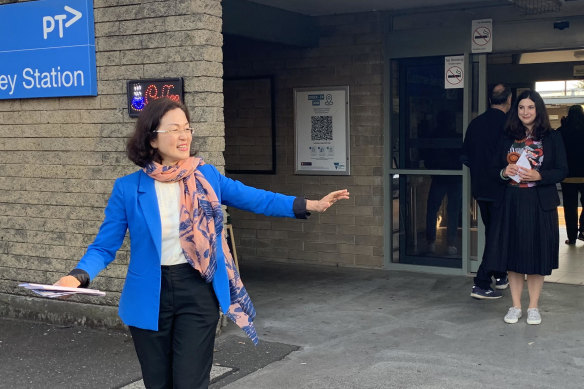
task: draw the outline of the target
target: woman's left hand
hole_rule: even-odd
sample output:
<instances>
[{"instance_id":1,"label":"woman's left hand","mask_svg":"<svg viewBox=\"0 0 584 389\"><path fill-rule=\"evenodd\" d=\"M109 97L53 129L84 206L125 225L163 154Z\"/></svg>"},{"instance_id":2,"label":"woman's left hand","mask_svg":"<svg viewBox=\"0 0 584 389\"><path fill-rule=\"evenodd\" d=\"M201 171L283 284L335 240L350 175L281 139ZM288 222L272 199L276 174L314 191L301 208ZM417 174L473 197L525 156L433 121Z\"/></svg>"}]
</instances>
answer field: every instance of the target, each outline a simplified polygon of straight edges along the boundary
<instances>
[{"instance_id":1,"label":"woman's left hand","mask_svg":"<svg viewBox=\"0 0 584 389\"><path fill-rule=\"evenodd\" d=\"M541 180L541 176L539 172L537 170L533 169L527 169L523 167L519 167L519 169L518 173L520 177L522 182L532 182Z\"/></svg>"},{"instance_id":2,"label":"woman's left hand","mask_svg":"<svg viewBox=\"0 0 584 389\"><path fill-rule=\"evenodd\" d=\"M324 212L338 200L349 199L349 193L347 189L342 190L334 191L328 194L319 200L307 200L307 206L306 204L307 211Z\"/></svg>"}]
</instances>

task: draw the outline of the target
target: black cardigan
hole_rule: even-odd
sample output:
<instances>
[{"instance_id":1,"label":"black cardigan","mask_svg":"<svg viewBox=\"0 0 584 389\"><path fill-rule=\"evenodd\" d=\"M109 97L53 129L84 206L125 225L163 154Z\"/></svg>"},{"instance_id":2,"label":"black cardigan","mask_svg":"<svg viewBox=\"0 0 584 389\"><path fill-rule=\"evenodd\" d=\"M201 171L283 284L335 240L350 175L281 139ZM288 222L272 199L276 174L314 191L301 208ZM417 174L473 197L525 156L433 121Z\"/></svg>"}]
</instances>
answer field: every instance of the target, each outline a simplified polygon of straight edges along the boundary
<instances>
[{"instance_id":1,"label":"black cardigan","mask_svg":"<svg viewBox=\"0 0 584 389\"><path fill-rule=\"evenodd\" d=\"M558 130L562 136L566 150L568 164L569 170L568 177L584 177L584 162L582 159L582 146L584 143L584 128L562 126Z\"/></svg>"},{"instance_id":2,"label":"black cardigan","mask_svg":"<svg viewBox=\"0 0 584 389\"><path fill-rule=\"evenodd\" d=\"M561 182L568 174L568 168L564 144L560 133L556 131L549 131L542 139L544 158L539 172L542 178L535 187L538 194L540 204L543 210L552 210L560 204L560 200L555 183ZM514 140L508 136L503 136L500 140L497 147L497 153L494 157L490 173L493 178L498 177L498 184L503 186L508 187L509 181L501 178L500 173L508 164L507 159L507 155ZM497 204L500 205L504 194L504 190L498 192Z\"/></svg>"},{"instance_id":3,"label":"black cardigan","mask_svg":"<svg viewBox=\"0 0 584 389\"><path fill-rule=\"evenodd\" d=\"M471 121L466 132L463 147L462 162L470 168L471 180L471 191L474 198L478 200L491 201L495 200L498 196L494 192L500 189L497 184L497 178L493 179L489 174L490 162L496 152L499 139L503 134L503 130L506 119L506 115L502 110L495 108L489 108L489 109Z\"/></svg>"}]
</instances>

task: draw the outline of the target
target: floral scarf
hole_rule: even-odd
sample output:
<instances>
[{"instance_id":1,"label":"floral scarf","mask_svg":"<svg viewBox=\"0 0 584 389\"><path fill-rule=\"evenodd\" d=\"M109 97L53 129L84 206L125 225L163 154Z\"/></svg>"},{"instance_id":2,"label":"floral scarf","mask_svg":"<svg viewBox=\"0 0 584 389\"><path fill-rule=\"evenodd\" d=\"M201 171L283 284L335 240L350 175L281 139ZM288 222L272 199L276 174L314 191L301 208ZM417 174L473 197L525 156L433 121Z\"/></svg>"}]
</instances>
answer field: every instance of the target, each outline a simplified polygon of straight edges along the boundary
<instances>
[{"instance_id":1,"label":"floral scarf","mask_svg":"<svg viewBox=\"0 0 584 389\"><path fill-rule=\"evenodd\" d=\"M223 227L223 210L216 194L209 183L198 168L206 163L200 158L191 157L171 166L164 166L153 161L144 168L145 173L155 180L162 182L178 182L180 187L180 216L179 233L182 250L186 259L201 275L206 282L212 282L217 268L217 245L221 243L225 261L225 265L229 282L230 302L230 307L224 314L244 330L253 342L257 345L258 339L253 322L255 315L255 310L248 294L242 282L229 249Z\"/></svg>"}]
</instances>

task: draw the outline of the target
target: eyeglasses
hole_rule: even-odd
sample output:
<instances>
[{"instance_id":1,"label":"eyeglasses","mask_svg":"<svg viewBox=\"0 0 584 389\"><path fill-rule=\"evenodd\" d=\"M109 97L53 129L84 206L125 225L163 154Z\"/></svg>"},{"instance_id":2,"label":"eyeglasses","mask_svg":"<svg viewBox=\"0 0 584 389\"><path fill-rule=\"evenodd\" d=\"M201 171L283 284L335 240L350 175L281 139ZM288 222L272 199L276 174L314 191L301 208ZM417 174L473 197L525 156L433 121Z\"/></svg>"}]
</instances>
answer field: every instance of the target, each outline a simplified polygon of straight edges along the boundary
<instances>
[{"instance_id":1,"label":"eyeglasses","mask_svg":"<svg viewBox=\"0 0 584 389\"><path fill-rule=\"evenodd\" d=\"M188 134L193 135L194 132L194 128L189 127L189 128L180 129L176 128L167 130L156 130L152 132L161 133L167 133L173 135L180 136L178 135Z\"/></svg>"}]
</instances>

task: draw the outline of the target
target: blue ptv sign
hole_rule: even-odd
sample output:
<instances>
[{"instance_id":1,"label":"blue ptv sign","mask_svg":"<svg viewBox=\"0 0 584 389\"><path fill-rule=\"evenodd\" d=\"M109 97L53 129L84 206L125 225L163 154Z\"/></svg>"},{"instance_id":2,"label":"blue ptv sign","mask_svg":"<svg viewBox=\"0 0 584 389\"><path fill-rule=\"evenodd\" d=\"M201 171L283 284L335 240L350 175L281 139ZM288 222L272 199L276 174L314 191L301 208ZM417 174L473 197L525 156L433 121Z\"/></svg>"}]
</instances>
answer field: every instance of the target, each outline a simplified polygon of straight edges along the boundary
<instances>
[{"instance_id":1,"label":"blue ptv sign","mask_svg":"<svg viewBox=\"0 0 584 389\"><path fill-rule=\"evenodd\" d=\"M40 0L14 4L0 5L0 99L16 99L46 97L97 95L97 79L96 75L93 0Z\"/></svg>"}]
</instances>

